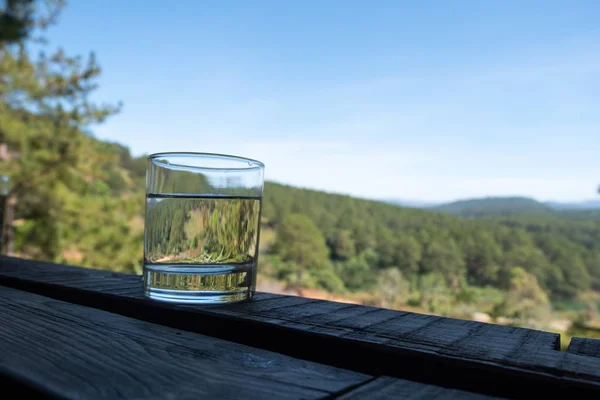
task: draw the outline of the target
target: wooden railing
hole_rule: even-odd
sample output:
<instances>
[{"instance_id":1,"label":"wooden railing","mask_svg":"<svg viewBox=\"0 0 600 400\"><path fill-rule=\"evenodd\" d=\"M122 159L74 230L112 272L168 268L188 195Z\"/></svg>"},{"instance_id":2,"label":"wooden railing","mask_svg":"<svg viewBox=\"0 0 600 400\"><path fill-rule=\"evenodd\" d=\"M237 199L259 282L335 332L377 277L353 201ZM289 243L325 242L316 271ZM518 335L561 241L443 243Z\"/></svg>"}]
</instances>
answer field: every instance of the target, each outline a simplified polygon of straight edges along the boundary
<instances>
[{"instance_id":1,"label":"wooden railing","mask_svg":"<svg viewBox=\"0 0 600 400\"><path fill-rule=\"evenodd\" d=\"M549 396L600 397L600 340L574 338L566 353L559 350L560 335L554 333L371 307L289 296L259 293L249 302L220 306L175 305L147 300L143 295L139 276L3 257L0 261L0 380L5 386L61 398L82 398L104 396L111 398L285 398L400 398L420 395L424 398L454 396L471 398Z\"/></svg>"}]
</instances>

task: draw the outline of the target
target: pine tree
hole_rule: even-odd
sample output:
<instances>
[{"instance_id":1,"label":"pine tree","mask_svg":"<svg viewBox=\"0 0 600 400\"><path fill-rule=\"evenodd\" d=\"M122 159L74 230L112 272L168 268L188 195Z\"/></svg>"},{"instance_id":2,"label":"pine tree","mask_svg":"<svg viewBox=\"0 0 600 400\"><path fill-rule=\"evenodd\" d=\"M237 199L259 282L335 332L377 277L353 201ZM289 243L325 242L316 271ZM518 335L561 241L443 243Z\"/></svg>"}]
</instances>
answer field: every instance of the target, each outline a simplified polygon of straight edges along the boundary
<instances>
[{"instance_id":1,"label":"pine tree","mask_svg":"<svg viewBox=\"0 0 600 400\"><path fill-rule=\"evenodd\" d=\"M50 54L32 55L33 44L44 47L43 33L56 19L63 6L64 1L7 0L0 13L0 78L0 143L5 151L0 162L0 173L10 177L11 185L8 200L10 219L7 223L6 245L10 254L25 249L27 256L53 260L60 256L65 244L62 239L69 236L73 218L77 219L82 216L81 197L103 195L106 189L107 171L103 165L118 165L118 157L114 152L98 148L97 141L87 134L91 125L102 121L119 110L118 106L99 106L89 101L89 96L97 87L96 81L101 72L93 53L87 58L69 56L61 49ZM15 224L19 227L19 235L14 235Z\"/></svg>"}]
</instances>

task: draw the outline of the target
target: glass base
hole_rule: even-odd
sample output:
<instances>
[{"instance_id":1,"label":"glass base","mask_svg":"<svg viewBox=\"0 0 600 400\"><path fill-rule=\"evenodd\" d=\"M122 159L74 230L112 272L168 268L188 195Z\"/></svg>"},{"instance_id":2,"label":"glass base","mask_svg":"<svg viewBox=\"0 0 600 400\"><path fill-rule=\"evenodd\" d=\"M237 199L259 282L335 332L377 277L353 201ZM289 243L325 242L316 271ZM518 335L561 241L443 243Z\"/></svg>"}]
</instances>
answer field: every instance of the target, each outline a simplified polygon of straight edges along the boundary
<instances>
[{"instance_id":1,"label":"glass base","mask_svg":"<svg viewBox=\"0 0 600 400\"><path fill-rule=\"evenodd\" d=\"M184 265L146 264L144 268L143 283L146 297L155 300L175 303L196 304L226 304L247 300L253 297L255 290L255 265Z\"/></svg>"},{"instance_id":2,"label":"glass base","mask_svg":"<svg viewBox=\"0 0 600 400\"><path fill-rule=\"evenodd\" d=\"M145 289L145 296L153 300L176 303L195 304L222 304L233 303L248 300L253 297L253 292L246 291L234 294L227 292L196 292L169 290L165 290L150 288Z\"/></svg>"}]
</instances>

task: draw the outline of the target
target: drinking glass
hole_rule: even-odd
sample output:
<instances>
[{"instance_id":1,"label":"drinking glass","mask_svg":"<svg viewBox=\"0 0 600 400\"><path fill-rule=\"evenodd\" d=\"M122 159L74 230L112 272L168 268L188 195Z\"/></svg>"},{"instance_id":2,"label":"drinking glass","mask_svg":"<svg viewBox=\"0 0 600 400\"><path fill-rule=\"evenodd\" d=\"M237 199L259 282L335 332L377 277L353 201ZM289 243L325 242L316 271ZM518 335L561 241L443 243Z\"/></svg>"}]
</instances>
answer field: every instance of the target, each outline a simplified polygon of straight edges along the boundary
<instances>
[{"instance_id":1,"label":"drinking glass","mask_svg":"<svg viewBox=\"0 0 600 400\"><path fill-rule=\"evenodd\" d=\"M255 292L262 198L264 181L264 166L260 161L234 156L217 154L180 152L182 153L157 153L149 156L146 183L146 196L143 281L146 296L152 299L173 302L219 304L251 299Z\"/></svg>"}]
</instances>

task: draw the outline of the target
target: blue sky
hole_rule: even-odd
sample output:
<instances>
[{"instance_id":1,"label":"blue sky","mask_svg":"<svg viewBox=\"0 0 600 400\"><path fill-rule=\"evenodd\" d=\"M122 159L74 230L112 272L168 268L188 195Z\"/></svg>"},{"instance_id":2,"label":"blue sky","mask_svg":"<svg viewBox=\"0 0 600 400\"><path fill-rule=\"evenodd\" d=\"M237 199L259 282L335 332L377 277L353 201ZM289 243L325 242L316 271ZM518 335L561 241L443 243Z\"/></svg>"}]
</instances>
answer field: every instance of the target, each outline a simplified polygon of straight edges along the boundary
<instances>
[{"instance_id":1,"label":"blue sky","mask_svg":"<svg viewBox=\"0 0 600 400\"><path fill-rule=\"evenodd\" d=\"M539 199L569 201L595 198L600 172L600 1L581 1L211 1L71 0L58 25L47 32L52 46L62 45L70 54L95 51L104 72L95 98L99 101L124 101L123 113L92 129L97 137L124 143L136 154L169 151L219 152L257 158L266 164L266 179L371 198L394 198L439 201L494 195L525 195Z\"/></svg>"}]
</instances>

